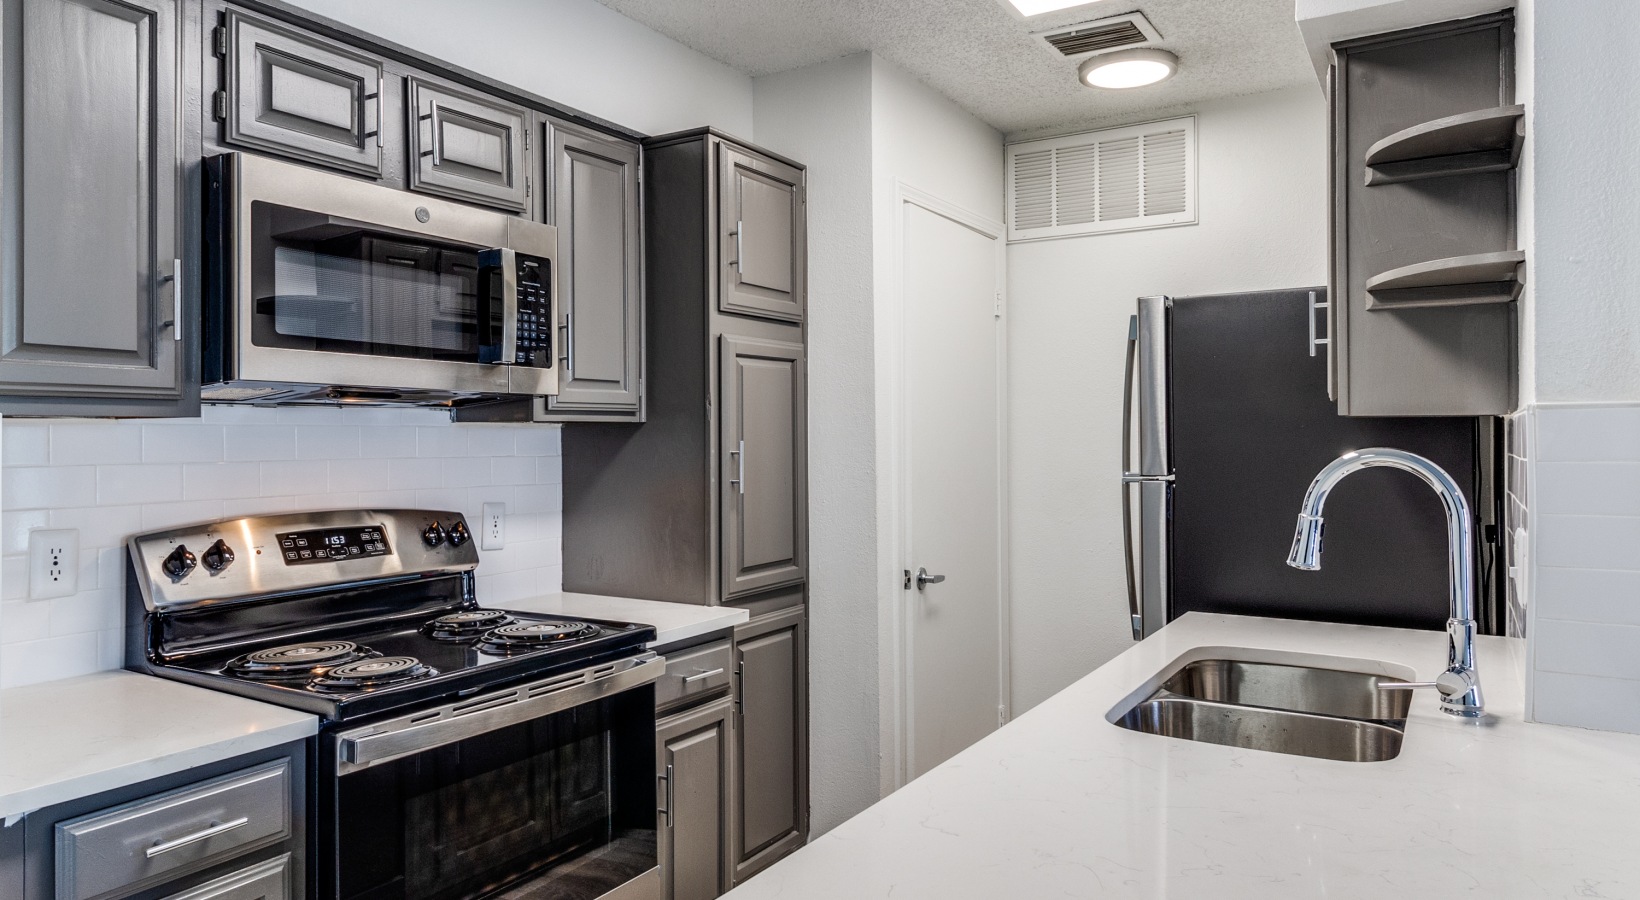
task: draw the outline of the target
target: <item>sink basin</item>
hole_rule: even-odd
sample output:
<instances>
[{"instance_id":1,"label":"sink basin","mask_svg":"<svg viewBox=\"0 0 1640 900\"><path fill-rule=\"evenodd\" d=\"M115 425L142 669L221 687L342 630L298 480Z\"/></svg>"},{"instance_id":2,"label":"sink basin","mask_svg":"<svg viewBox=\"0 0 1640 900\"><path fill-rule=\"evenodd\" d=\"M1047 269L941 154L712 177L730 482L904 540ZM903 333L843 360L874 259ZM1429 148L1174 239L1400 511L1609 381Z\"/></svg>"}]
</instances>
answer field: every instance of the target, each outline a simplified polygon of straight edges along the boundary
<instances>
[{"instance_id":1,"label":"sink basin","mask_svg":"<svg viewBox=\"0 0 1640 900\"><path fill-rule=\"evenodd\" d=\"M1378 690L1378 682L1400 680L1367 673L1284 664L1223 659L1208 659L1191 662L1161 685L1164 690L1183 697L1240 705L1370 720L1405 719L1412 698L1410 692Z\"/></svg>"},{"instance_id":2,"label":"sink basin","mask_svg":"<svg viewBox=\"0 0 1640 900\"><path fill-rule=\"evenodd\" d=\"M1188 662L1165 678L1157 688L1111 718L1112 723L1132 731L1206 743L1339 761L1373 762L1393 759L1400 753L1411 696L1409 692L1379 690L1378 683L1399 678L1339 668L1226 658L1209 658Z\"/></svg>"},{"instance_id":3,"label":"sink basin","mask_svg":"<svg viewBox=\"0 0 1640 900\"><path fill-rule=\"evenodd\" d=\"M1116 724L1130 730L1180 739L1325 759L1356 762L1372 762L1392 759L1400 753L1404 734L1401 727L1389 723L1233 705L1173 696L1153 696L1129 710Z\"/></svg>"}]
</instances>

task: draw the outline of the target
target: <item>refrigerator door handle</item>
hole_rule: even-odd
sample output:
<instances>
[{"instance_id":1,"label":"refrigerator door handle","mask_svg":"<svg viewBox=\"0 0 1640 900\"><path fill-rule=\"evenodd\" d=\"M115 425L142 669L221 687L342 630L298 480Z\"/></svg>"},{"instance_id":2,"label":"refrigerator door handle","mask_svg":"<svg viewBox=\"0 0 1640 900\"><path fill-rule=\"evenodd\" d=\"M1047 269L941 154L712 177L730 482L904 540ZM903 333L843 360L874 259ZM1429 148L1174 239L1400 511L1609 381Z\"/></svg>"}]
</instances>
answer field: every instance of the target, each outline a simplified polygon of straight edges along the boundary
<instances>
[{"instance_id":1,"label":"refrigerator door handle","mask_svg":"<svg viewBox=\"0 0 1640 900\"><path fill-rule=\"evenodd\" d=\"M1143 612L1140 603L1135 568L1134 555L1137 551L1133 539L1131 481L1123 479L1121 500L1122 504L1123 549L1132 635L1136 642L1142 640L1144 636Z\"/></svg>"},{"instance_id":2,"label":"refrigerator door handle","mask_svg":"<svg viewBox=\"0 0 1640 900\"><path fill-rule=\"evenodd\" d=\"M1124 557L1131 626L1134 641L1143 639L1143 615L1139 600L1135 568L1132 517L1132 493L1130 486L1134 480L1131 463L1133 381L1135 368L1138 334L1138 318L1130 315L1124 375L1121 447L1122 480L1121 493Z\"/></svg>"}]
</instances>

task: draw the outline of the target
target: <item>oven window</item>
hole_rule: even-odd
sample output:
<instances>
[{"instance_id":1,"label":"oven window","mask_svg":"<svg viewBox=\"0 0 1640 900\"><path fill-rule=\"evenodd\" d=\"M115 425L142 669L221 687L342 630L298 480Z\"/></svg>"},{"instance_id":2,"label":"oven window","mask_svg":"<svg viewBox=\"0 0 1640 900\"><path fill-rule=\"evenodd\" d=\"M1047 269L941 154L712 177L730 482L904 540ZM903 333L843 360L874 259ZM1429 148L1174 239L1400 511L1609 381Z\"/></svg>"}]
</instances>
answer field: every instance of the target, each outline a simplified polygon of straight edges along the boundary
<instances>
[{"instance_id":1,"label":"oven window","mask_svg":"<svg viewBox=\"0 0 1640 900\"><path fill-rule=\"evenodd\" d=\"M252 205L252 341L259 346L475 363L479 355L477 251L473 248L396 235L336 217L256 201Z\"/></svg>"},{"instance_id":2,"label":"oven window","mask_svg":"<svg viewBox=\"0 0 1640 900\"><path fill-rule=\"evenodd\" d=\"M550 897L565 900L597 897L656 866L653 688L628 692L531 721L512 725L339 777L336 782L333 841L337 895L342 900L465 900L477 897L517 898Z\"/></svg>"}]
</instances>

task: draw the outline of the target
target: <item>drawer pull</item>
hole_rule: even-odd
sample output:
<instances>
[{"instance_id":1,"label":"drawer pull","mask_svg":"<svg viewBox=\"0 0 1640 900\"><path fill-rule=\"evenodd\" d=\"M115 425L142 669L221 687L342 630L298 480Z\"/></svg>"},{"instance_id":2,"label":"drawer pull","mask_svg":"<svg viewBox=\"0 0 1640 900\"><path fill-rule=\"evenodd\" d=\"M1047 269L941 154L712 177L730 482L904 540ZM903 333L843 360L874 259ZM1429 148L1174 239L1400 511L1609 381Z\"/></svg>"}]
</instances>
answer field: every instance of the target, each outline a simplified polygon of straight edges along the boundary
<instances>
[{"instance_id":1,"label":"drawer pull","mask_svg":"<svg viewBox=\"0 0 1640 900\"><path fill-rule=\"evenodd\" d=\"M725 668L721 667L681 678L683 684L687 685L697 681L705 679L725 673Z\"/></svg>"},{"instance_id":2,"label":"drawer pull","mask_svg":"<svg viewBox=\"0 0 1640 900\"><path fill-rule=\"evenodd\" d=\"M249 817L241 817L224 823L214 824L195 833L153 845L145 849L145 858L152 859L166 853L228 832L249 824Z\"/></svg>"}]
</instances>

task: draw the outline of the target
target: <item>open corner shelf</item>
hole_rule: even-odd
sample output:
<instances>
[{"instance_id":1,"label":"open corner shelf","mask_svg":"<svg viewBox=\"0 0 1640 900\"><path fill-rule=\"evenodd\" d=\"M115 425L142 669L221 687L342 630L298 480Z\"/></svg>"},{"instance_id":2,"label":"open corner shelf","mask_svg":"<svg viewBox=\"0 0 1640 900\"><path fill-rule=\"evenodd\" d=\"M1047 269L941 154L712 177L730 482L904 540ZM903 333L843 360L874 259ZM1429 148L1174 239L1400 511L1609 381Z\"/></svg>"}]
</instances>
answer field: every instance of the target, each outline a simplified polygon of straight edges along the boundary
<instances>
[{"instance_id":1,"label":"open corner shelf","mask_svg":"<svg viewBox=\"0 0 1640 900\"><path fill-rule=\"evenodd\" d=\"M1427 261L1391 270L1369 278L1365 285L1368 311L1377 310L1507 303L1518 299L1522 289L1518 268L1525 262L1525 251L1513 250L1460 256Z\"/></svg>"},{"instance_id":2,"label":"open corner shelf","mask_svg":"<svg viewBox=\"0 0 1640 900\"><path fill-rule=\"evenodd\" d=\"M1441 118L1405 129L1376 142L1368 149L1365 159L1365 184L1369 186L1398 183L1436 177L1505 171L1518 166L1524 134L1524 105L1514 104Z\"/></svg>"}]
</instances>

